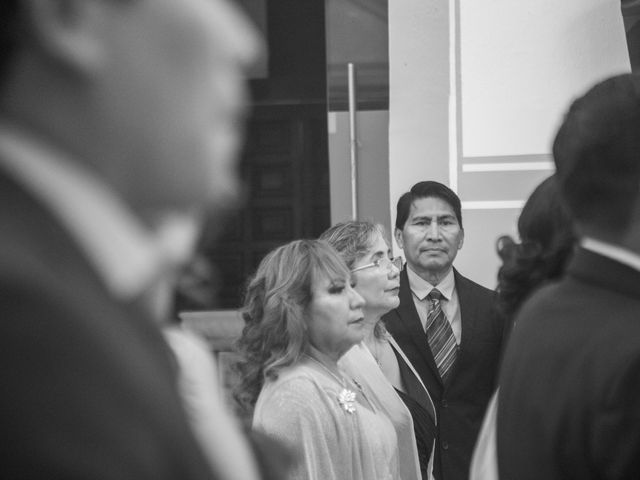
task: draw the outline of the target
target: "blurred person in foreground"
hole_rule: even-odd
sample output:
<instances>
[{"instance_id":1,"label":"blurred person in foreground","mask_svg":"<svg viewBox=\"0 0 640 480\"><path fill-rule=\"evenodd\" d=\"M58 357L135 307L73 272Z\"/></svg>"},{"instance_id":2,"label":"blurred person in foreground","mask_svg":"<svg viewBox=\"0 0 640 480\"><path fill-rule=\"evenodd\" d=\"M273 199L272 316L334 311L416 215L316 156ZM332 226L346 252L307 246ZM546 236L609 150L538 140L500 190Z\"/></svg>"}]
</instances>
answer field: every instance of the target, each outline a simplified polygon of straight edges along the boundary
<instances>
[{"instance_id":1,"label":"blurred person in foreground","mask_svg":"<svg viewBox=\"0 0 640 480\"><path fill-rule=\"evenodd\" d=\"M251 27L226 0L4 0L0 7L0 298L0 360L4 392L0 400L2 478L174 479L257 478L256 469L245 440L221 411L220 423L229 438L223 451L204 451L197 442L179 393L176 358L166 344L154 315L159 312L174 269L189 256L199 208L207 200L222 208L236 199L238 187L234 164L240 133L238 126L245 100L242 72L259 47ZM227 477L228 457L238 459L238 475Z\"/></svg>"},{"instance_id":2,"label":"blurred person in foreground","mask_svg":"<svg viewBox=\"0 0 640 480\"><path fill-rule=\"evenodd\" d=\"M498 272L498 298L497 305L500 312L511 323L517 312L527 298L540 287L561 278L570 259L576 244L572 218L560 196L556 179L553 175L548 177L537 186L527 200L518 219L517 227L519 239L518 244L509 236L501 236L497 242L498 253L503 263ZM472 460L470 475L470 480L494 480L498 479L495 425L498 397L497 392L491 399L478 439Z\"/></svg>"},{"instance_id":3,"label":"blurred person in foreground","mask_svg":"<svg viewBox=\"0 0 640 480\"><path fill-rule=\"evenodd\" d=\"M248 286L242 311L246 324L238 344L242 360L237 366L241 379L235 396L247 410L253 413L253 428L285 443L294 453L297 465L285 479L362 480L389 480L398 478L398 447L393 425L384 413L378 409L368 395L339 365L339 359L365 336L364 300L354 289L350 271L334 249L325 242L318 240L298 240L277 248L264 258Z\"/></svg>"},{"instance_id":4,"label":"blurred person in foreground","mask_svg":"<svg viewBox=\"0 0 640 480\"><path fill-rule=\"evenodd\" d=\"M560 195L556 177L552 175L544 180L536 187L527 200L518 218L517 227L519 242L515 242L511 237L500 237L497 242L498 254L503 262L498 272L497 303L498 311L511 323L523 303L536 289L545 284L560 279L575 247L576 239L572 218Z\"/></svg>"},{"instance_id":5,"label":"blurred person in foreground","mask_svg":"<svg viewBox=\"0 0 640 480\"><path fill-rule=\"evenodd\" d=\"M385 325L418 372L436 405L438 421L434 463L434 475L437 480L467 480L471 457L487 404L495 388L505 326L495 311L495 292L463 276L453 265L458 252L463 246L465 235L462 218L460 198L446 185L433 181L423 181L416 184L397 201L395 237L406 258L406 265L400 275L400 305L384 316Z\"/></svg>"},{"instance_id":6,"label":"blurred person in foreground","mask_svg":"<svg viewBox=\"0 0 640 480\"><path fill-rule=\"evenodd\" d=\"M319 237L329 242L340 254L350 269L355 283L355 290L366 300L363 309L365 324L365 339L350 349L340 360L339 365L363 386L365 390L392 421L398 438L400 470L400 479L427 479L431 478L436 419L434 405L418 374L391 335L387 332L381 319L384 314L398 306L399 274L402 267L402 257L390 258L391 251L382 226L366 221L350 221L333 225Z\"/></svg>"},{"instance_id":7,"label":"blurred person in foreground","mask_svg":"<svg viewBox=\"0 0 640 480\"><path fill-rule=\"evenodd\" d=\"M497 417L497 444L499 476L505 479L637 479L640 471L640 333L640 134L640 76L626 74L607 79L597 84L572 103L555 137L553 151L559 189L575 224L579 243L560 281L540 289L519 309L506 351L499 381L500 388Z\"/></svg>"}]
</instances>

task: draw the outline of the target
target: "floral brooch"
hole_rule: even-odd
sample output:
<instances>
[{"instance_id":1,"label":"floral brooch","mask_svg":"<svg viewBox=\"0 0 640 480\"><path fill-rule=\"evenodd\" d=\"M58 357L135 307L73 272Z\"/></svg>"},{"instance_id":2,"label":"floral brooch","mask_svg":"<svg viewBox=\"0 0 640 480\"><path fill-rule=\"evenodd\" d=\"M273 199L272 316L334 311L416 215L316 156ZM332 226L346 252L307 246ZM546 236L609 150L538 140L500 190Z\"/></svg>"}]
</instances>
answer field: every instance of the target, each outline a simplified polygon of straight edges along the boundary
<instances>
[{"instance_id":1,"label":"floral brooch","mask_svg":"<svg viewBox=\"0 0 640 480\"><path fill-rule=\"evenodd\" d=\"M356 410L355 405L356 393L346 388L344 388L341 392L338 398L338 401L341 407L348 413L354 413Z\"/></svg>"}]
</instances>

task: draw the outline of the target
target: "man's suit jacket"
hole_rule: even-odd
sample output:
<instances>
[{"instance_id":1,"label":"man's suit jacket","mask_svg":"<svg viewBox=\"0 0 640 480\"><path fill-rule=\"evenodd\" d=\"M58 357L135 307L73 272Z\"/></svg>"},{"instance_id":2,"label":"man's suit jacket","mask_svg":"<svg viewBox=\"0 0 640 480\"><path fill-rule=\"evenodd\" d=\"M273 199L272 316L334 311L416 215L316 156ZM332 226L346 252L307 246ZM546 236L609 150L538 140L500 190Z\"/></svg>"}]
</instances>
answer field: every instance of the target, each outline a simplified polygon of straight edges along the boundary
<instances>
[{"instance_id":1,"label":"man's suit jacket","mask_svg":"<svg viewBox=\"0 0 640 480\"><path fill-rule=\"evenodd\" d=\"M568 266L566 277L556 284L544 288L527 301L518 315L506 352L500 376L500 397L497 420L498 465L501 479L582 479L640 479L640 272L608 258L584 249L579 249Z\"/></svg>"},{"instance_id":2,"label":"man's suit jacket","mask_svg":"<svg viewBox=\"0 0 640 480\"><path fill-rule=\"evenodd\" d=\"M464 480L468 478L471 456L487 404L495 386L503 336L503 324L494 313L494 292L462 276L454 269L455 287L459 296L462 326L461 342L455 364L446 384L442 382L413 300L405 267L400 276L400 306L383 317L386 327L401 347L423 380L437 408L438 435L435 456L435 475L438 480Z\"/></svg>"},{"instance_id":3,"label":"man's suit jacket","mask_svg":"<svg viewBox=\"0 0 640 480\"><path fill-rule=\"evenodd\" d=\"M158 327L137 308L114 299L79 248L50 212L19 185L0 171L0 363L2 370L2 393L0 397L0 478L95 479L199 479L212 478L205 459L189 427L176 384L176 366Z\"/></svg>"}]
</instances>

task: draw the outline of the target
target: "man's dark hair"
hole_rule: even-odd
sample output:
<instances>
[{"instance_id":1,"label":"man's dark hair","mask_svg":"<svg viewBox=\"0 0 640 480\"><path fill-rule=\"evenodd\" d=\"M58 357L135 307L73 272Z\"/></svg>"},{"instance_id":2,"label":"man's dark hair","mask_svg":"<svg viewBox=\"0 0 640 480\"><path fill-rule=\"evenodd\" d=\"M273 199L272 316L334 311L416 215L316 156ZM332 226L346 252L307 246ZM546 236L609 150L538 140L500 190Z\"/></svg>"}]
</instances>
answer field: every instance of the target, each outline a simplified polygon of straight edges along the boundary
<instances>
[{"instance_id":1,"label":"man's dark hair","mask_svg":"<svg viewBox=\"0 0 640 480\"><path fill-rule=\"evenodd\" d=\"M422 181L414 185L409 192L404 193L397 202L396 219L395 225L397 229L402 230L410 212L413 202L418 199L433 197L441 199L450 205L454 211L455 215L460 226L462 228L461 202L456 193L444 184L434 181Z\"/></svg>"},{"instance_id":2,"label":"man's dark hair","mask_svg":"<svg viewBox=\"0 0 640 480\"><path fill-rule=\"evenodd\" d=\"M640 189L640 75L624 74L607 79L597 84L571 105L556 136L553 146L553 152L560 189L568 207L578 223L614 233L623 232L627 227Z\"/></svg>"},{"instance_id":3,"label":"man's dark hair","mask_svg":"<svg viewBox=\"0 0 640 480\"><path fill-rule=\"evenodd\" d=\"M0 85L6 77L9 64L18 47L19 37L19 33L21 29L21 15L22 5L20 0L2 0L0 3Z\"/></svg>"}]
</instances>

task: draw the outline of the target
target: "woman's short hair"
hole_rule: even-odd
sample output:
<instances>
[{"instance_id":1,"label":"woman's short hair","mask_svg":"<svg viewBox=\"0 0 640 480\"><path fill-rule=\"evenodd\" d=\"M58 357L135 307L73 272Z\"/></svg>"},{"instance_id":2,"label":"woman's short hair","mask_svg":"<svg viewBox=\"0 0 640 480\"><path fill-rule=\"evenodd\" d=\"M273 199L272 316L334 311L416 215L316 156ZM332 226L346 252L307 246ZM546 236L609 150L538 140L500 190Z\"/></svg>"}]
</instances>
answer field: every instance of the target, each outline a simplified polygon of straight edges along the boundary
<instances>
[{"instance_id":1,"label":"woman's short hair","mask_svg":"<svg viewBox=\"0 0 640 480\"><path fill-rule=\"evenodd\" d=\"M241 378L234 395L241 408L250 413L266 378L275 379L281 369L297 362L308 346L306 323L306 313L312 299L312 288L315 282L322 278L349 278L350 271L340 256L327 242L320 240L296 240L273 250L262 260L256 272L247 285L243 306L241 310L245 325L236 347L242 358L234 367Z\"/></svg>"},{"instance_id":2,"label":"woman's short hair","mask_svg":"<svg viewBox=\"0 0 640 480\"><path fill-rule=\"evenodd\" d=\"M507 318L512 319L524 300L538 287L561 276L574 248L575 236L572 217L562 199L556 177L552 175L538 185L526 202L518 220L518 231L520 238L520 244L507 237L500 237L497 244L499 257L504 261L498 272L498 308Z\"/></svg>"},{"instance_id":3,"label":"woman's short hair","mask_svg":"<svg viewBox=\"0 0 640 480\"><path fill-rule=\"evenodd\" d=\"M338 223L331 227L321 234L320 239L327 241L342 257L350 269L354 268L356 262L366 255L372 247L377 235L381 235L388 243L383 226L369 221L349 221Z\"/></svg>"}]
</instances>

